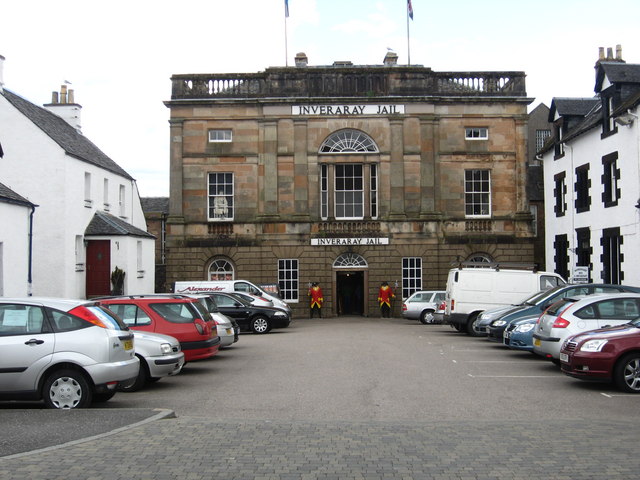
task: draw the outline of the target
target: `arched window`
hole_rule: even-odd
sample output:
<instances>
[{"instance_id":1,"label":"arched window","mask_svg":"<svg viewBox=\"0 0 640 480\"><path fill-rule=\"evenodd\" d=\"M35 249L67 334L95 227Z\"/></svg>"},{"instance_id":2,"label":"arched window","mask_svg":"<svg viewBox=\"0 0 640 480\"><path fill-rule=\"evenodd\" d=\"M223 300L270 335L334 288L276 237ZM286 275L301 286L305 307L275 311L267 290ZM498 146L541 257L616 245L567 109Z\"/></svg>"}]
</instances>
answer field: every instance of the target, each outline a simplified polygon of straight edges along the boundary
<instances>
[{"instance_id":1,"label":"arched window","mask_svg":"<svg viewBox=\"0 0 640 480\"><path fill-rule=\"evenodd\" d=\"M222 259L218 259L213 261L209 267L208 276L210 281L215 281L234 280L234 270L233 266L229 261Z\"/></svg>"},{"instance_id":2,"label":"arched window","mask_svg":"<svg viewBox=\"0 0 640 480\"><path fill-rule=\"evenodd\" d=\"M492 258L489 255L481 253L474 253L468 257L467 262L476 263L480 264L477 266L480 267L485 266L482 264L491 263L493 262Z\"/></svg>"},{"instance_id":3,"label":"arched window","mask_svg":"<svg viewBox=\"0 0 640 480\"><path fill-rule=\"evenodd\" d=\"M339 154L360 153L378 153L378 148L373 139L361 131L350 129L343 129L333 133L320 145L319 153L335 153Z\"/></svg>"},{"instance_id":4,"label":"arched window","mask_svg":"<svg viewBox=\"0 0 640 480\"><path fill-rule=\"evenodd\" d=\"M342 254L335 259L333 266L335 268L355 268L353 267L362 268L367 268L368 266L367 262L360 254L350 253L351 252Z\"/></svg>"}]
</instances>

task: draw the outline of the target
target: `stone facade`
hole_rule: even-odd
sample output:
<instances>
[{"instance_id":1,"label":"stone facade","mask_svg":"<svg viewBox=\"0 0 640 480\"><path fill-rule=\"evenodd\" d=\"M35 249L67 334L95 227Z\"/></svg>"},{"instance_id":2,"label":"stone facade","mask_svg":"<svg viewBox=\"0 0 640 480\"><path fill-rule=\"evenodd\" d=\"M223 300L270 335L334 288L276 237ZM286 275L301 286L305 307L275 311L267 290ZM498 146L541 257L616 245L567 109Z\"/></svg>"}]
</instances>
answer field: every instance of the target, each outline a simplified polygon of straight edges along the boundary
<instances>
[{"instance_id":1,"label":"stone facade","mask_svg":"<svg viewBox=\"0 0 640 480\"><path fill-rule=\"evenodd\" d=\"M533 244L526 192L527 99L522 72L437 73L420 66L356 66L343 64L324 67L308 67L305 62L290 68L271 68L256 74L218 75L174 75L170 110L171 161L170 204L167 225L167 282L207 279L222 262L235 276L260 284L280 283L297 317L308 316L307 290L310 282L318 282L324 290L326 314L357 314L378 317L377 294L381 281L397 287L394 314L399 315L402 295L417 289L444 289L451 262L479 257L502 262L533 262ZM487 172L488 183L465 181L465 172ZM487 192L465 192L465 186L482 190L489 184Z\"/></svg>"}]
</instances>

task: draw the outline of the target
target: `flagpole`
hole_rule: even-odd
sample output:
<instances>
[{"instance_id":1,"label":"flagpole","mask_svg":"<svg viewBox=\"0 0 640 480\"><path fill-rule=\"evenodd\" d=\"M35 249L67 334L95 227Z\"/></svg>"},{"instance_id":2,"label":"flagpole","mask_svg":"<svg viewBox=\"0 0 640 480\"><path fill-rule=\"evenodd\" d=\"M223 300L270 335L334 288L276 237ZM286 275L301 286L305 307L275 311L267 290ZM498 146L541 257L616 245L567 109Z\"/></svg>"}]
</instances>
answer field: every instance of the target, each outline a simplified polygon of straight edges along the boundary
<instances>
[{"instance_id":1,"label":"flagpole","mask_svg":"<svg viewBox=\"0 0 640 480\"><path fill-rule=\"evenodd\" d=\"M411 63L410 56L410 36L409 32L410 28L409 24L410 14L410 0L407 0L406 23L407 21L407 45L408 61L408 65L412 64Z\"/></svg>"},{"instance_id":2,"label":"flagpole","mask_svg":"<svg viewBox=\"0 0 640 480\"><path fill-rule=\"evenodd\" d=\"M288 14L288 0L285 0L285 66L288 67L288 47L287 28L287 19L289 15Z\"/></svg>"}]
</instances>

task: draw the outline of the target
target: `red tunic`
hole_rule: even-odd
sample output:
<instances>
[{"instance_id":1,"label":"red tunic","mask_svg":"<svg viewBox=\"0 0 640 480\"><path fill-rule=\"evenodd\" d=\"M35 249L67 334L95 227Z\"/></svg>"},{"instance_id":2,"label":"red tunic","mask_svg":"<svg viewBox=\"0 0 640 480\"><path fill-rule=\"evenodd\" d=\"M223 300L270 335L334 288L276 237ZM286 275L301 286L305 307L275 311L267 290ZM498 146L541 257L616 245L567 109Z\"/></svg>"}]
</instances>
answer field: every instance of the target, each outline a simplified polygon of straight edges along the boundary
<instances>
[{"instance_id":1,"label":"red tunic","mask_svg":"<svg viewBox=\"0 0 640 480\"><path fill-rule=\"evenodd\" d=\"M309 295L311 298L310 303L310 307L313 308L316 306L321 309L323 301L323 296L321 288L318 286L314 286L309 289Z\"/></svg>"},{"instance_id":2,"label":"red tunic","mask_svg":"<svg viewBox=\"0 0 640 480\"><path fill-rule=\"evenodd\" d=\"M384 303L385 304L390 307L392 303L390 303L392 298L395 298L395 296L392 289L387 285L385 286L381 286L379 292L378 300L381 307Z\"/></svg>"}]
</instances>

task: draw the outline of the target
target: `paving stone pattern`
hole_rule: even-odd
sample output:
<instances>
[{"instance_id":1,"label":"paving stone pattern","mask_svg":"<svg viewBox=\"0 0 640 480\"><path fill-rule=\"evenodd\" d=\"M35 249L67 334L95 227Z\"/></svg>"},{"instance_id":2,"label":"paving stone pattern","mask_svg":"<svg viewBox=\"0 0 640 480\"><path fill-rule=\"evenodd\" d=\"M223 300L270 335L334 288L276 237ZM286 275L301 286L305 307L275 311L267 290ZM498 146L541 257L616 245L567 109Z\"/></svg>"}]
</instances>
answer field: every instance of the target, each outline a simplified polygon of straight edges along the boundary
<instances>
[{"instance_id":1,"label":"paving stone pattern","mask_svg":"<svg viewBox=\"0 0 640 480\"><path fill-rule=\"evenodd\" d=\"M640 457L634 453L639 440L640 422L570 421L536 422L491 421L395 422L346 422L218 421L208 418L183 416L139 424L117 433L18 456L0 458L0 480L44 479L51 480L197 480L204 479L245 480L381 480L385 479L490 480L517 479L530 480L635 479L640 471Z\"/></svg>"}]
</instances>

